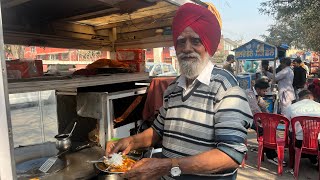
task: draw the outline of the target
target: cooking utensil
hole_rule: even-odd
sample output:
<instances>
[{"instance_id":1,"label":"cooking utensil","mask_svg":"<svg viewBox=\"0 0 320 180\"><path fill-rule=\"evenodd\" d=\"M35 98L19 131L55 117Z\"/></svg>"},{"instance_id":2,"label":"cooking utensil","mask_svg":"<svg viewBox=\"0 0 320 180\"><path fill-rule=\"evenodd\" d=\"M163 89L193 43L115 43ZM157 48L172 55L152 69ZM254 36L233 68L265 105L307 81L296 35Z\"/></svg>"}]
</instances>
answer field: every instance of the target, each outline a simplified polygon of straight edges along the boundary
<instances>
[{"instance_id":1,"label":"cooking utensil","mask_svg":"<svg viewBox=\"0 0 320 180\"><path fill-rule=\"evenodd\" d=\"M55 138L62 138L71 137L72 134L77 124L77 122L75 122L72 129L70 133L66 134L60 134L55 136Z\"/></svg>"},{"instance_id":2,"label":"cooking utensil","mask_svg":"<svg viewBox=\"0 0 320 180\"><path fill-rule=\"evenodd\" d=\"M72 129L70 133L66 134L60 134L55 136L56 140L56 148L60 151L65 151L70 149L71 145L71 141L70 137L71 137L74 130L77 124L77 122L75 122Z\"/></svg>"},{"instance_id":3,"label":"cooking utensil","mask_svg":"<svg viewBox=\"0 0 320 180\"><path fill-rule=\"evenodd\" d=\"M71 141L69 137L64 137L66 138L55 138L57 139L55 145L56 143L56 149L58 149L60 151L65 151L70 149L71 145Z\"/></svg>"},{"instance_id":4,"label":"cooking utensil","mask_svg":"<svg viewBox=\"0 0 320 180\"><path fill-rule=\"evenodd\" d=\"M53 173L57 172L66 167L66 161L64 161L60 159L58 159L55 163L50 169L47 173L44 173L39 170L39 169L49 157L38 157L40 158L36 158L25 161L17 164L16 168L17 176L18 179L29 179L33 178L38 177L41 179L43 178L40 178L44 176L48 173Z\"/></svg>"},{"instance_id":5,"label":"cooking utensil","mask_svg":"<svg viewBox=\"0 0 320 180\"><path fill-rule=\"evenodd\" d=\"M92 147L95 145L91 143L86 144L81 146L76 147L74 151L78 151L82 150L86 148Z\"/></svg>"},{"instance_id":6,"label":"cooking utensil","mask_svg":"<svg viewBox=\"0 0 320 180\"><path fill-rule=\"evenodd\" d=\"M95 161L85 161L88 163L104 163L104 160L97 160Z\"/></svg>"},{"instance_id":7,"label":"cooking utensil","mask_svg":"<svg viewBox=\"0 0 320 180\"><path fill-rule=\"evenodd\" d=\"M42 165L39 169L40 171L45 173L48 172L49 169L54 165L58 158L58 157L67 152L69 151L67 150L65 151L60 153L55 156L48 158Z\"/></svg>"}]
</instances>

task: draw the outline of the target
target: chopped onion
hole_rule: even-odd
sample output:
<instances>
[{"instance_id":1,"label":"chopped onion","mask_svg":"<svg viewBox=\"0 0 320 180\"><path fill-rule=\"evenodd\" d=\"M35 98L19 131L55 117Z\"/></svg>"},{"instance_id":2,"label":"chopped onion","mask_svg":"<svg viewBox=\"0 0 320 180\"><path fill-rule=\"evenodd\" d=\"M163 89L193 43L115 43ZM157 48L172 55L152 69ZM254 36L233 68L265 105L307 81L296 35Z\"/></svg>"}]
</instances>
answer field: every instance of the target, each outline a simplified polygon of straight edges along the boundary
<instances>
[{"instance_id":1,"label":"chopped onion","mask_svg":"<svg viewBox=\"0 0 320 180\"><path fill-rule=\"evenodd\" d=\"M123 163L123 158L121 154L117 154L115 153L111 155L111 158L109 158L108 163L110 166L121 166Z\"/></svg>"}]
</instances>

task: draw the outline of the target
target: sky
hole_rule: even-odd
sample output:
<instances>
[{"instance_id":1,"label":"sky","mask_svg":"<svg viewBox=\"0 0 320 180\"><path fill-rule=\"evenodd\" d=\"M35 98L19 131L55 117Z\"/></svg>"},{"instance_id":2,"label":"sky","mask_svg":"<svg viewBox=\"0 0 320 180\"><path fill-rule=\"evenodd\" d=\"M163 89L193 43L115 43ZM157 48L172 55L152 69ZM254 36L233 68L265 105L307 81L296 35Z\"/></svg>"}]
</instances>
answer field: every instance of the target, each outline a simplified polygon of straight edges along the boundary
<instances>
[{"instance_id":1,"label":"sky","mask_svg":"<svg viewBox=\"0 0 320 180\"><path fill-rule=\"evenodd\" d=\"M241 40L248 41L254 38L257 39L264 40L260 36L264 34L268 34L267 30L269 26L274 23L272 17L260 14L258 8L260 7L260 3L267 0L202 0L213 3L216 6L220 13L222 17L222 32L225 38L229 38L233 40Z\"/></svg>"}]
</instances>

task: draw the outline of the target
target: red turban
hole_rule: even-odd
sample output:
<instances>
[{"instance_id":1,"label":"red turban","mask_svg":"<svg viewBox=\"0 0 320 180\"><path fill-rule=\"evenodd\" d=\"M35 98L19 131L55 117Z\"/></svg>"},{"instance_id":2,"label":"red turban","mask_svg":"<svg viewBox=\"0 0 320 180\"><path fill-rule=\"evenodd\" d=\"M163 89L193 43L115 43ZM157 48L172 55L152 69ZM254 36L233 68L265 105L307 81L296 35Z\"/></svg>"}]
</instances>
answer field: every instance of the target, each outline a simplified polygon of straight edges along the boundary
<instances>
[{"instance_id":1,"label":"red turban","mask_svg":"<svg viewBox=\"0 0 320 180\"><path fill-rule=\"evenodd\" d=\"M177 39L182 32L183 32L185 28L190 27L199 35L202 42L209 55L213 56L216 51L220 41L221 33L221 29L217 17L211 12L206 8L202 6L190 3L186 3L180 7L177 11L175 16L173 20L173 25L172 25L174 45L176 46Z\"/></svg>"}]
</instances>

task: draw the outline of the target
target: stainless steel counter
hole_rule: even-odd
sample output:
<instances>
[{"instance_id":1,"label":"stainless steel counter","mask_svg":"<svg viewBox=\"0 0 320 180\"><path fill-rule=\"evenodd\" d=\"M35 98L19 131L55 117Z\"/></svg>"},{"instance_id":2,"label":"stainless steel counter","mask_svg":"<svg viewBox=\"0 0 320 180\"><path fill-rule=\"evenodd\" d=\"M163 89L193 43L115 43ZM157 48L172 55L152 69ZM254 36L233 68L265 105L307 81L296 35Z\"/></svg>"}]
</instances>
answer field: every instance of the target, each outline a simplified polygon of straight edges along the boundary
<instances>
[{"instance_id":1,"label":"stainless steel counter","mask_svg":"<svg viewBox=\"0 0 320 180\"><path fill-rule=\"evenodd\" d=\"M9 81L8 85L9 93L11 94L16 93L31 92L35 91L56 90L64 90L66 89L71 90L75 90L80 87L85 87L103 85L118 83L138 81L146 80L150 79L148 73L117 73L119 74L98 75L86 77L83 76L79 77L75 76L75 77L51 77L45 77L29 79L20 79L22 80Z\"/></svg>"},{"instance_id":2,"label":"stainless steel counter","mask_svg":"<svg viewBox=\"0 0 320 180\"><path fill-rule=\"evenodd\" d=\"M66 180L85 179L89 179L96 176L99 172L95 169L94 164L88 163L85 161L97 160L103 156L105 151L102 148L98 147L94 147L90 148L84 149L78 152L72 153L66 155L65 158L67 162L67 167L56 173L51 174L46 176L40 179L47 180Z\"/></svg>"}]
</instances>

